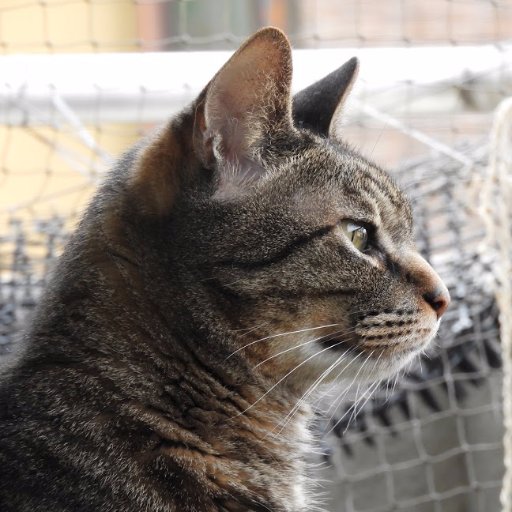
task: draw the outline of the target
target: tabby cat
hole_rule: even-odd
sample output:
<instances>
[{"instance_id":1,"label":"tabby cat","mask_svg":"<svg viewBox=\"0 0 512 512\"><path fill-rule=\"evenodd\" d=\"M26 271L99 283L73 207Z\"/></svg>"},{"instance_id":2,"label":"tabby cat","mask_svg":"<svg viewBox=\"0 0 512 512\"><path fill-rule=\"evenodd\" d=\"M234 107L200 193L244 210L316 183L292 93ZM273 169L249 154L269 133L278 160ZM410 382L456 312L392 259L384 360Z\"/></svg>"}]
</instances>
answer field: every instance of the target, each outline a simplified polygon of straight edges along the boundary
<instances>
[{"instance_id":1,"label":"tabby cat","mask_svg":"<svg viewBox=\"0 0 512 512\"><path fill-rule=\"evenodd\" d=\"M376 380L396 371L428 345L449 302L449 294L437 274L414 250L410 204L382 170L345 145L339 138L341 107L358 70L355 58L291 99L291 49L285 36L278 29L266 28L249 38L216 75L194 102L153 136L137 144L121 158L96 195L60 259L26 336L21 353L4 368L0 391L0 511L168 512L217 511L312 511L303 459L311 400L324 383Z\"/></svg>"}]
</instances>

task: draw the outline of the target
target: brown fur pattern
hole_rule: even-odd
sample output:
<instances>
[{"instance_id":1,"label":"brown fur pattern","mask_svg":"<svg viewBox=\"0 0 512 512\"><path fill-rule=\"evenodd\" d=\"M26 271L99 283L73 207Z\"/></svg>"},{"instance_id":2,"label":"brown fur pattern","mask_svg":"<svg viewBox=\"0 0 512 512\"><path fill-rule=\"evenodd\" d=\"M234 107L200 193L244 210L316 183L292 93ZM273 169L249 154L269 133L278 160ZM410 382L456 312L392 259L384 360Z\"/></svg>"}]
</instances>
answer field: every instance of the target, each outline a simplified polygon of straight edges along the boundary
<instances>
[{"instance_id":1,"label":"brown fur pattern","mask_svg":"<svg viewBox=\"0 0 512 512\"><path fill-rule=\"evenodd\" d=\"M414 249L410 208L406 199L384 172L339 141L337 116L358 68L354 60L297 96L290 98L291 52L285 36L276 29L264 29L247 41L214 78L195 102L155 135L133 147L120 160L94 198L56 268L32 324L25 334L24 350L4 368L0 386L0 508L1 512L42 511L163 512L308 511L314 508L305 482L303 454L308 442L309 403L320 384L378 379L397 370L430 342L450 298L436 274ZM358 251L342 228L344 218L365 225L369 234L368 249Z\"/></svg>"}]
</instances>

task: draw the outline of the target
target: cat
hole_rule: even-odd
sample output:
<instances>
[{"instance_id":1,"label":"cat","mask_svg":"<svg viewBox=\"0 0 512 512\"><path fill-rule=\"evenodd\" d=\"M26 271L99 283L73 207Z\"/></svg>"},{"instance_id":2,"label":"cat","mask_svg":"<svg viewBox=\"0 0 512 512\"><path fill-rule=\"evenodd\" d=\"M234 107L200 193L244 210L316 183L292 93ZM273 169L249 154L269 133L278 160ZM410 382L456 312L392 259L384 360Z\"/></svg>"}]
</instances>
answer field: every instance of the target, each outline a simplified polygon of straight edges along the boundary
<instances>
[{"instance_id":1,"label":"cat","mask_svg":"<svg viewBox=\"0 0 512 512\"><path fill-rule=\"evenodd\" d=\"M449 293L439 277L414 248L410 204L388 175L342 142L340 122L343 105L358 72L356 58L291 98L291 48L285 35L276 28L264 28L248 39L220 70L193 103L152 136L136 144L122 156L93 199L59 261L25 337L21 352L3 368L0 390L0 511L77 511L182 511L310 511L314 507L303 456L309 441L307 425L316 391L327 383L376 380L397 371L431 342L449 302Z\"/></svg>"}]
</instances>

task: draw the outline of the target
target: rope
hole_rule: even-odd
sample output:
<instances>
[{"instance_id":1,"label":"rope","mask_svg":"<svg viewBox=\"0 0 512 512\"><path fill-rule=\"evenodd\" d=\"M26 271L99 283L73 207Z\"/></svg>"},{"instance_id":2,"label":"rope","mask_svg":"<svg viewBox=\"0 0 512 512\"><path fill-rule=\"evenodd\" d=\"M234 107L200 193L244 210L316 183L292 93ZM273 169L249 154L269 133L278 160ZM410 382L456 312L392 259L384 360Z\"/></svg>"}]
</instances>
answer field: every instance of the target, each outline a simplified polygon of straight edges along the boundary
<instances>
[{"instance_id":1,"label":"rope","mask_svg":"<svg viewBox=\"0 0 512 512\"><path fill-rule=\"evenodd\" d=\"M491 149L487 177L482 196L482 210L488 229L487 245L481 249L487 252L494 253L495 285L496 300L500 311L500 334L503 358L503 408L505 432L504 437L504 460L505 470L500 498L503 512L512 512L512 98L507 98L497 108L491 133Z\"/></svg>"}]
</instances>

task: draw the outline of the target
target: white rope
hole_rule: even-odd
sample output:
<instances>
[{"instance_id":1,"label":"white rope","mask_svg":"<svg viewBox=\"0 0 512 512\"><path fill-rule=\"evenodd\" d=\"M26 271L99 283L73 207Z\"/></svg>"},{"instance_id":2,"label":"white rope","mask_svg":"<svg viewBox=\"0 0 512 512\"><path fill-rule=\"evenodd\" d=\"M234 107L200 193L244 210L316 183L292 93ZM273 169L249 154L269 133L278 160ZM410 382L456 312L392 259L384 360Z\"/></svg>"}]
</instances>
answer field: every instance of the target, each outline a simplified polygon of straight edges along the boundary
<instances>
[{"instance_id":1,"label":"white rope","mask_svg":"<svg viewBox=\"0 0 512 512\"><path fill-rule=\"evenodd\" d=\"M74 135L89 149L102 159L103 163L108 167L112 164L113 160L112 156L100 146L93 136L82 122L80 118L73 110L65 99L54 89L52 92L52 103L65 120L70 124L74 131Z\"/></svg>"},{"instance_id":2,"label":"white rope","mask_svg":"<svg viewBox=\"0 0 512 512\"><path fill-rule=\"evenodd\" d=\"M496 111L491 136L491 149L487 177L482 198L482 211L488 227L488 236L485 251L495 251L495 292L499 309L500 331L503 359L503 406L505 433L504 438L504 459L505 471L500 498L503 512L512 512L512 98L508 98L499 105Z\"/></svg>"},{"instance_id":3,"label":"white rope","mask_svg":"<svg viewBox=\"0 0 512 512\"><path fill-rule=\"evenodd\" d=\"M447 156L469 168L473 166L473 160L460 152L419 130L413 128L400 121L395 117L381 111L374 107L356 99L350 99L351 103L357 105L361 112L368 116L378 120L390 126L407 135L411 138L416 140L440 154Z\"/></svg>"}]
</instances>

